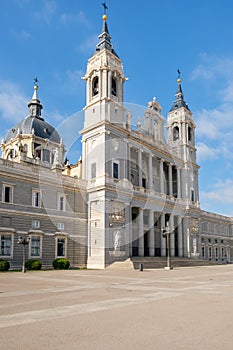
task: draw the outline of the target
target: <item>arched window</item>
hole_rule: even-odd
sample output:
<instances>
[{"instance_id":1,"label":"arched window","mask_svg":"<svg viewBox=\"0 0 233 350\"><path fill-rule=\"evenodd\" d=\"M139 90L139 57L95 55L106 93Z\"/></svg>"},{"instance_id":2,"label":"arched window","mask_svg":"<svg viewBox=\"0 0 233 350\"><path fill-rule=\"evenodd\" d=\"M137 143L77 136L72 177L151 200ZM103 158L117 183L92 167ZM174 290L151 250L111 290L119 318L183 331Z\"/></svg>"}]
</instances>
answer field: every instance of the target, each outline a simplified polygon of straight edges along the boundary
<instances>
[{"instance_id":1,"label":"arched window","mask_svg":"<svg viewBox=\"0 0 233 350\"><path fill-rule=\"evenodd\" d=\"M192 142L192 129L189 125L188 130L188 141Z\"/></svg>"},{"instance_id":2,"label":"arched window","mask_svg":"<svg viewBox=\"0 0 233 350\"><path fill-rule=\"evenodd\" d=\"M93 79L92 86L92 96L94 96L98 95L99 91L99 78L97 76Z\"/></svg>"},{"instance_id":3,"label":"arched window","mask_svg":"<svg viewBox=\"0 0 233 350\"><path fill-rule=\"evenodd\" d=\"M113 96L117 96L117 83L115 78L112 78L112 87L111 92Z\"/></svg>"},{"instance_id":4,"label":"arched window","mask_svg":"<svg viewBox=\"0 0 233 350\"><path fill-rule=\"evenodd\" d=\"M179 127L177 126L176 125L173 129L173 141L175 141L179 139Z\"/></svg>"}]
</instances>

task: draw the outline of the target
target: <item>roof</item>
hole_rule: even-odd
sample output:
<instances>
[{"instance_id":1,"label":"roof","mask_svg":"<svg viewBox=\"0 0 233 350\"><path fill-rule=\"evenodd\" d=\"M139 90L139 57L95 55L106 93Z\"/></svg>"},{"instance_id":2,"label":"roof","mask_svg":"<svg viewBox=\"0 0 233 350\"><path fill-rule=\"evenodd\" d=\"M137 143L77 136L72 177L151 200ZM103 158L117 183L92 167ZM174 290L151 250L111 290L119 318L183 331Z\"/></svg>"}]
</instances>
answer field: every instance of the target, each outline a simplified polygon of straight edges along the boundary
<instances>
[{"instance_id":1,"label":"roof","mask_svg":"<svg viewBox=\"0 0 233 350\"><path fill-rule=\"evenodd\" d=\"M47 139L56 143L60 143L61 138L55 128L48 123L43 120L45 119L32 116L27 116L24 120L19 123L9 130L5 139L6 142L10 140L12 138L16 137L18 133L23 134L35 135L36 136L45 139Z\"/></svg>"}]
</instances>

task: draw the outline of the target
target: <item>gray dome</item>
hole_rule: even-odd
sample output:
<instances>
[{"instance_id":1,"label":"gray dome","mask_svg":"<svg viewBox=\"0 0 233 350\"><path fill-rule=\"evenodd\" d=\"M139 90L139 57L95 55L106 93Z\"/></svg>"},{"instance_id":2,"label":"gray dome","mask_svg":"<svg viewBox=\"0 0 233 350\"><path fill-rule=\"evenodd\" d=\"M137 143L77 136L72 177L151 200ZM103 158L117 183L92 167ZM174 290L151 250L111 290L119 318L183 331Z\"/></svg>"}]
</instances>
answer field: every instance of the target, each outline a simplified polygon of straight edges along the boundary
<instances>
[{"instance_id":1,"label":"gray dome","mask_svg":"<svg viewBox=\"0 0 233 350\"><path fill-rule=\"evenodd\" d=\"M32 116L28 116L22 121L16 125L11 129L8 132L5 141L7 142L11 140L9 139L16 137L18 133L23 134L27 134L31 135L34 134L34 135L43 139L47 139L54 142L59 144L61 140L60 136L54 127L44 121L44 119L40 117L40 118Z\"/></svg>"}]
</instances>

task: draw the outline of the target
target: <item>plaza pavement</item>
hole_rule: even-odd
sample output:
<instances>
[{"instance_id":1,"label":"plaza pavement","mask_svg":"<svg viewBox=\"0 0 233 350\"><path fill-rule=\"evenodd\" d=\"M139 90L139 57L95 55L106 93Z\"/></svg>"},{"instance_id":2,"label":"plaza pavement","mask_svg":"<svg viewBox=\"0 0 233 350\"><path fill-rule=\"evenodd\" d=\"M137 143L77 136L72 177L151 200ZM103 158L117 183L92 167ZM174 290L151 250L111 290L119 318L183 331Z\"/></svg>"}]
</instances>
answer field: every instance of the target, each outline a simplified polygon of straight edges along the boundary
<instances>
[{"instance_id":1,"label":"plaza pavement","mask_svg":"<svg viewBox=\"0 0 233 350\"><path fill-rule=\"evenodd\" d=\"M185 268L178 268L171 271L159 270L130 271L122 270L106 270L102 271L86 270L50 271L29 272L25 274L18 272L0 273L0 350L7 350L80 350L126 350L137 350L141 349L166 350L218 349L227 350L233 349L233 265L220 266Z\"/></svg>"}]
</instances>

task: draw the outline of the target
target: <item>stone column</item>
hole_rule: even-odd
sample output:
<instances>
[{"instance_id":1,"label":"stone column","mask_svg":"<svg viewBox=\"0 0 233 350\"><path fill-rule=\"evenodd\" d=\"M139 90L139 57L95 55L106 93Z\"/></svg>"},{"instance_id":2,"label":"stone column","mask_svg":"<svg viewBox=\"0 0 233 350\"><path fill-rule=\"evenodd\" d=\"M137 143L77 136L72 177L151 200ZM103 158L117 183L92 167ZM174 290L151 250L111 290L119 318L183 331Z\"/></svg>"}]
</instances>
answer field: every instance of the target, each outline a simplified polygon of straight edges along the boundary
<instances>
[{"instance_id":1,"label":"stone column","mask_svg":"<svg viewBox=\"0 0 233 350\"><path fill-rule=\"evenodd\" d=\"M163 193L164 193L164 178L163 163L163 159L160 159L160 192Z\"/></svg>"},{"instance_id":2,"label":"stone column","mask_svg":"<svg viewBox=\"0 0 233 350\"><path fill-rule=\"evenodd\" d=\"M143 216L143 209L139 208L138 225L139 238L138 239L139 245L138 249L139 255L140 257L144 257L144 233Z\"/></svg>"},{"instance_id":3,"label":"stone column","mask_svg":"<svg viewBox=\"0 0 233 350\"><path fill-rule=\"evenodd\" d=\"M153 165L152 160L153 162L152 154L149 154L148 159L148 188L151 189L153 188Z\"/></svg>"},{"instance_id":4,"label":"stone column","mask_svg":"<svg viewBox=\"0 0 233 350\"><path fill-rule=\"evenodd\" d=\"M129 236L129 257L132 257L133 253L133 249L132 245L133 241L133 236L132 221L132 208L133 207L129 206L129 219L128 221L129 225L128 223L129 228L128 226Z\"/></svg>"},{"instance_id":5,"label":"stone column","mask_svg":"<svg viewBox=\"0 0 233 350\"><path fill-rule=\"evenodd\" d=\"M181 170L178 166L177 168L177 198L181 198L181 180L180 182L181 178L181 173L180 175Z\"/></svg>"},{"instance_id":6,"label":"stone column","mask_svg":"<svg viewBox=\"0 0 233 350\"><path fill-rule=\"evenodd\" d=\"M170 253L171 257L174 257L175 255L175 233L174 229L175 231L174 224L174 216L172 215L170 215L170 227L172 234L171 232L170 239Z\"/></svg>"},{"instance_id":7,"label":"stone column","mask_svg":"<svg viewBox=\"0 0 233 350\"><path fill-rule=\"evenodd\" d=\"M172 196L173 194L173 186L172 171L172 166L173 165L169 164L169 195Z\"/></svg>"},{"instance_id":8,"label":"stone column","mask_svg":"<svg viewBox=\"0 0 233 350\"><path fill-rule=\"evenodd\" d=\"M88 161L87 156L86 152L87 154L87 147L86 140L82 140L81 143L82 141L82 175L84 179L87 179L88 177L88 168L87 163Z\"/></svg>"},{"instance_id":9,"label":"stone column","mask_svg":"<svg viewBox=\"0 0 233 350\"><path fill-rule=\"evenodd\" d=\"M178 219L178 255L179 257L183 257L184 256L183 245L183 239L182 222L182 217L179 216Z\"/></svg>"},{"instance_id":10,"label":"stone column","mask_svg":"<svg viewBox=\"0 0 233 350\"><path fill-rule=\"evenodd\" d=\"M149 256L155 256L155 238L154 221L154 212L151 210L149 210Z\"/></svg>"},{"instance_id":11,"label":"stone column","mask_svg":"<svg viewBox=\"0 0 233 350\"><path fill-rule=\"evenodd\" d=\"M182 130L182 141L184 142L185 141L186 143L186 124L184 122L181 124Z\"/></svg>"},{"instance_id":12,"label":"stone column","mask_svg":"<svg viewBox=\"0 0 233 350\"><path fill-rule=\"evenodd\" d=\"M138 152L138 170L139 182L139 186L142 186L142 150L139 149Z\"/></svg>"},{"instance_id":13,"label":"stone column","mask_svg":"<svg viewBox=\"0 0 233 350\"><path fill-rule=\"evenodd\" d=\"M112 85L111 87L112 83L112 71L108 71L108 98L111 98L111 89Z\"/></svg>"},{"instance_id":14,"label":"stone column","mask_svg":"<svg viewBox=\"0 0 233 350\"><path fill-rule=\"evenodd\" d=\"M126 167L128 167L128 179L131 183L131 147L132 147L129 143L128 145L128 159L126 161Z\"/></svg>"},{"instance_id":15,"label":"stone column","mask_svg":"<svg viewBox=\"0 0 233 350\"><path fill-rule=\"evenodd\" d=\"M165 227L165 215L163 212L161 215L161 256L164 257L166 256L166 240L163 236L162 232Z\"/></svg>"},{"instance_id":16,"label":"stone column","mask_svg":"<svg viewBox=\"0 0 233 350\"><path fill-rule=\"evenodd\" d=\"M89 104L91 99L92 89L91 83L91 79L90 76L87 80L87 85L86 83L87 88L86 92L87 104Z\"/></svg>"},{"instance_id":17,"label":"stone column","mask_svg":"<svg viewBox=\"0 0 233 350\"><path fill-rule=\"evenodd\" d=\"M190 238L189 223L189 219L188 217L184 217L183 220L183 238L184 236L183 245L184 257L190 257L191 255L190 247L191 249Z\"/></svg>"},{"instance_id":18,"label":"stone column","mask_svg":"<svg viewBox=\"0 0 233 350\"><path fill-rule=\"evenodd\" d=\"M102 89L101 96L101 97L105 98L109 96L106 95L108 94L107 87L107 71L105 68L102 72L101 70L100 73L102 76L101 83L102 81L101 91Z\"/></svg>"}]
</instances>

